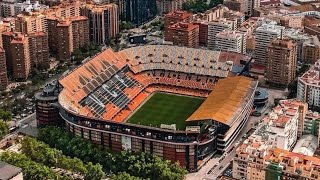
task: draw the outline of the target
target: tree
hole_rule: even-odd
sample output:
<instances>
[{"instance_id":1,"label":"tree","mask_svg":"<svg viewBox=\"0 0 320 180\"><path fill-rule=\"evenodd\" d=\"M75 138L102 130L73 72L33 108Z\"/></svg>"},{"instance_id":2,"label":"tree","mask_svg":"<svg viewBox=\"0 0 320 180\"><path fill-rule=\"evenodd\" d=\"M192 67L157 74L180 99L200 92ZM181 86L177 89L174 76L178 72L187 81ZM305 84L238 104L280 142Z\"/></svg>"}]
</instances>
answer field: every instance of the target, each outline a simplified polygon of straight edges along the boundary
<instances>
[{"instance_id":1,"label":"tree","mask_svg":"<svg viewBox=\"0 0 320 180\"><path fill-rule=\"evenodd\" d=\"M122 172L116 175L112 175L111 178L113 180L140 180L140 178L133 176L132 176L129 174L125 172Z\"/></svg>"},{"instance_id":2,"label":"tree","mask_svg":"<svg viewBox=\"0 0 320 180\"><path fill-rule=\"evenodd\" d=\"M38 68L41 72L41 70L46 70L50 68L50 64L46 62L42 62L38 64Z\"/></svg>"},{"instance_id":3,"label":"tree","mask_svg":"<svg viewBox=\"0 0 320 180\"><path fill-rule=\"evenodd\" d=\"M32 161L27 157L23 154L21 154L10 152L5 152L0 155L0 160L18 167L22 168L24 179L29 180L34 180L53 179L61 179L62 177L51 170L50 168L46 166Z\"/></svg>"},{"instance_id":4,"label":"tree","mask_svg":"<svg viewBox=\"0 0 320 180\"><path fill-rule=\"evenodd\" d=\"M0 139L2 139L7 133L8 135L8 126L4 121L0 121Z\"/></svg>"},{"instance_id":5,"label":"tree","mask_svg":"<svg viewBox=\"0 0 320 180\"><path fill-rule=\"evenodd\" d=\"M102 179L105 175L102 169L102 166L99 164L94 165L90 162L89 162L86 167L88 171L85 176L84 179L87 180L98 180Z\"/></svg>"},{"instance_id":6,"label":"tree","mask_svg":"<svg viewBox=\"0 0 320 180\"><path fill-rule=\"evenodd\" d=\"M200 13L198 12L202 13L209 9L209 7L207 3L201 0L190 0L188 1L184 3L183 2L182 9L193 13Z\"/></svg>"},{"instance_id":7,"label":"tree","mask_svg":"<svg viewBox=\"0 0 320 180\"><path fill-rule=\"evenodd\" d=\"M76 157L88 163L90 162L98 164L99 163L102 167L103 171L109 174L111 173L118 174L116 173L127 172L130 176L134 176L143 179L175 180L183 179L187 171L183 168L182 168L177 164L173 164L168 161L164 161L158 157L150 154L142 153L130 153L125 151L118 153L109 152L99 146L94 145L90 141L77 137L72 136L66 132L62 129L55 127L47 127L39 129L38 138L42 141L49 144L51 147L55 147L63 152L63 154L73 157ZM92 167L87 167L88 171Z\"/></svg>"},{"instance_id":8,"label":"tree","mask_svg":"<svg viewBox=\"0 0 320 180\"><path fill-rule=\"evenodd\" d=\"M130 22L125 21L121 21L119 25L119 27L120 31L134 28L134 25Z\"/></svg>"},{"instance_id":9,"label":"tree","mask_svg":"<svg viewBox=\"0 0 320 180\"><path fill-rule=\"evenodd\" d=\"M0 109L0 119L1 119L6 122L11 121L12 117L12 113L8 111L6 111L2 109Z\"/></svg>"}]
</instances>

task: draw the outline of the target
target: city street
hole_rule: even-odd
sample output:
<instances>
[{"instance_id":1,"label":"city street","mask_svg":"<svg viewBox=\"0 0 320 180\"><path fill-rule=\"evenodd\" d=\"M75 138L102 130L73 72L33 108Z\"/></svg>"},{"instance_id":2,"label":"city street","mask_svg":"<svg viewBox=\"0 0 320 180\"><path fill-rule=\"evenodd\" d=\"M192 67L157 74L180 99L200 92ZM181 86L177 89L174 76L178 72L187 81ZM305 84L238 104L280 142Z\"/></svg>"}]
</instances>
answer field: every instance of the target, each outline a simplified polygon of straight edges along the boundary
<instances>
[{"instance_id":1,"label":"city street","mask_svg":"<svg viewBox=\"0 0 320 180\"><path fill-rule=\"evenodd\" d=\"M0 146L1 146L12 139L14 139L18 134L20 132L32 135L34 135L37 133L36 122L36 113L34 113L22 119L17 122L17 126L18 128L9 134L4 137L0 142Z\"/></svg>"}]
</instances>

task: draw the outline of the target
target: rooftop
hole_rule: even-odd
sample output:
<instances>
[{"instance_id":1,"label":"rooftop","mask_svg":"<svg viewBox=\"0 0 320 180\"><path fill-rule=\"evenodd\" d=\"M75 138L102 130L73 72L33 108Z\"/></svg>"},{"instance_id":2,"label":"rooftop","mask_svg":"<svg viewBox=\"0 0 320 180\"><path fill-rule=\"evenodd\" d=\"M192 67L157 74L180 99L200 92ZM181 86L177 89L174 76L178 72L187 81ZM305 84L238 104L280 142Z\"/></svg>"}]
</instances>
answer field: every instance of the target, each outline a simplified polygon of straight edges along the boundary
<instances>
[{"instance_id":1,"label":"rooftop","mask_svg":"<svg viewBox=\"0 0 320 180\"><path fill-rule=\"evenodd\" d=\"M188 23L181 22L174 24L169 27L169 29L176 30L185 31L189 31L199 28L199 26L195 24L191 23Z\"/></svg>"},{"instance_id":2,"label":"rooftop","mask_svg":"<svg viewBox=\"0 0 320 180\"><path fill-rule=\"evenodd\" d=\"M225 124L229 126L231 125L235 119L234 117L237 111L243 107L244 103L247 103L248 97L251 94L248 92L253 91L255 85L254 81L249 78L241 76L237 76L235 77L231 77L218 81L214 89L207 98L202 104L186 121L192 121L213 120Z\"/></svg>"},{"instance_id":3,"label":"rooftop","mask_svg":"<svg viewBox=\"0 0 320 180\"><path fill-rule=\"evenodd\" d=\"M285 28L285 27L277 25L276 25L277 23L273 21L272 21L268 23L263 23L261 26L256 29L256 31L260 31L275 32L279 32L280 30L284 30Z\"/></svg>"},{"instance_id":4,"label":"rooftop","mask_svg":"<svg viewBox=\"0 0 320 180\"><path fill-rule=\"evenodd\" d=\"M320 60L318 60L314 65L310 67L308 71L304 73L300 78L299 76L299 81L302 81L308 84L310 84L318 86L320 85Z\"/></svg>"},{"instance_id":5,"label":"rooftop","mask_svg":"<svg viewBox=\"0 0 320 180\"><path fill-rule=\"evenodd\" d=\"M190 13L186 11L176 10L178 11L174 11L169 13L164 16L166 17L175 18L184 19L189 17L192 16L192 13Z\"/></svg>"},{"instance_id":6,"label":"rooftop","mask_svg":"<svg viewBox=\"0 0 320 180\"><path fill-rule=\"evenodd\" d=\"M12 165L8 164L4 162L0 161L0 171L1 177L0 175L0 180L9 180L13 178L18 175L18 174L22 172L22 169Z\"/></svg>"},{"instance_id":7,"label":"rooftop","mask_svg":"<svg viewBox=\"0 0 320 180\"><path fill-rule=\"evenodd\" d=\"M292 152L297 153L303 154L309 156L313 156L316 150L318 145L318 138L316 136L309 134L311 135L304 135L299 139L294 148Z\"/></svg>"},{"instance_id":8,"label":"rooftop","mask_svg":"<svg viewBox=\"0 0 320 180\"><path fill-rule=\"evenodd\" d=\"M225 30L221 32L216 35L216 37L223 38L229 38L227 39L234 38L232 39L237 38L241 37L245 34L239 31Z\"/></svg>"}]
</instances>

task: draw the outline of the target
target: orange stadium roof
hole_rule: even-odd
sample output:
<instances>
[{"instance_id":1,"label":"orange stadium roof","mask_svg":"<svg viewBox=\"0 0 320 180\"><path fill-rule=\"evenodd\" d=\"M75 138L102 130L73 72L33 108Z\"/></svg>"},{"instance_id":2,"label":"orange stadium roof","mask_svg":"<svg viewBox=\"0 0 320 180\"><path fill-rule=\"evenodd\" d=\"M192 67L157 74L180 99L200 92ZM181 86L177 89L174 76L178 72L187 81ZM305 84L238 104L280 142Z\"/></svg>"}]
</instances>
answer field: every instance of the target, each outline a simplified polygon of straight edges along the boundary
<instances>
[{"instance_id":1,"label":"orange stadium roof","mask_svg":"<svg viewBox=\"0 0 320 180\"><path fill-rule=\"evenodd\" d=\"M225 79L220 80L215 87L208 97L202 104L186 121L192 121L213 120L228 125L232 124L234 120L233 116L236 112L242 105L245 100L247 95L251 88L253 81L249 78L241 76L234 77L230 77Z\"/></svg>"}]
</instances>

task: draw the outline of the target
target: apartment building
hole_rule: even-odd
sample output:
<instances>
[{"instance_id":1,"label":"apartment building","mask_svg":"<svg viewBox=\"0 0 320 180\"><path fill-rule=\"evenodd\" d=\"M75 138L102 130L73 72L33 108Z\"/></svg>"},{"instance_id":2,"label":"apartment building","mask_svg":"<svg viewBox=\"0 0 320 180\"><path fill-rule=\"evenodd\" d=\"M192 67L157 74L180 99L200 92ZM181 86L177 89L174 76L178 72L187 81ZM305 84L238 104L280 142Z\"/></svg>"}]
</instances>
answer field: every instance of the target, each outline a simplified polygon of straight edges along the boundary
<instances>
[{"instance_id":1,"label":"apartment building","mask_svg":"<svg viewBox=\"0 0 320 180\"><path fill-rule=\"evenodd\" d=\"M119 19L118 6L115 4L96 5L88 4L81 7L81 15L87 17L89 21L90 26L89 33L90 37L90 41L91 41L97 44L101 44L103 45L107 43L109 39L114 38L119 32Z\"/></svg>"},{"instance_id":2,"label":"apartment building","mask_svg":"<svg viewBox=\"0 0 320 180\"><path fill-rule=\"evenodd\" d=\"M245 54L246 52L246 34L238 31L224 30L216 35L216 40L215 49L218 50L223 51L227 51L236 52L240 54Z\"/></svg>"},{"instance_id":3,"label":"apartment building","mask_svg":"<svg viewBox=\"0 0 320 180\"><path fill-rule=\"evenodd\" d=\"M167 30L167 38L166 40L171 42L175 45L181 46L194 47L194 48L199 46L199 26L192 23L188 23L180 22L170 26Z\"/></svg>"},{"instance_id":4,"label":"apartment building","mask_svg":"<svg viewBox=\"0 0 320 180\"><path fill-rule=\"evenodd\" d=\"M286 86L294 80L296 76L296 72L297 52L297 47L296 43L289 39L276 39L271 42L268 46L267 53L267 60L266 79L271 85L280 86Z\"/></svg>"},{"instance_id":5,"label":"apartment building","mask_svg":"<svg viewBox=\"0 0 320 180\"><path fill-rule=\"evenodd\" d=\"M183 2L184 3L188 1L186 0L157 0L156 2L158 13L163 14L167 14L167 13L182 9Z\"/></svg>"},{"instance_id":6,"label":"apartment building","mask_svg":"<svg viewBox=\"0 0 320 180\"><path fill-rule=\"evenodd\" d=\"M56 37L57 47L57 59L61 61L65 61L70 60L70 57L73 50L73 35L71 21L69 20L60 20L57 24L56 28L57 33L58 33Z\"/></svg>"},{"instance_id":7,"label":"apartment building","mask_svg":"<svg viewBox=\"0 0 320 180\"><path fill-rule=\"evenodd\" d=\"M14 33L10 31L7 31L2 33L2 40L3 48L5 52L6 61L6 65L8 73L8 75L11 75L13 71L13 66L11 50L11 41L13 40L14 34Z\"/></svg>"},{"instance_id":8,"label":"apartment building","mask_svg":"<svg viewBox=\"0 0 320 180\"><path fill-rule=\"evenodd\" d=\"M63 2L60 4L56 6L51 7L43 12L44 15L51 17L55 16L56 17L60 17L67 18L75 16L80 16L80 7L86 3L79 1L75 1L73 2Z\"/></svg>"},{"instance_id":9,"label":"apartment building","mask_svg":"<svg viewBox=\"0 0 320 180\"><path fill-rule=\"evenodd\" d=\"M259 142L252 141L254 142L246 142L238 148L236 152L236 156L233 161L233 177L236 179L264 180L267 179L305 179L316 180L320 178L320 159L317 157L309 156L298 153L291 152L283 149L277 148L272 148L270 149L266 148L264 143ZM241 167L246 165L247 165L246 169Z\"/></svg>"},{"instance_id":10,"label":"apartment building","mask_svg":"<svg viewBox=\"0 0 320 180\"><path fill-rule=\"evenodd\" d=\"M176 10L178 11L171 12L165 15L164 20L164 38L167 42L168 38L170 41L170 34L169 36L168 31L169 27L177 23L182 22L188 23L191 22L192 18L192 14L185 11L184 11Z\"/></svg>"},{"instance_id":11,"label":"apartment building","mask_svg":"<svg viewBox=\"0 0 320 180\"><path fill-rule=\"evenodd\" d=\"M41 11L49 8L48 6L41 4L40 5L38 1L34 1L32 2L29 0L24 1L26 2L18 2L14 0L5 0L1 2L0 3L0 16L3 17L13 17L23 12Z\"/></svg>"},{"instance_id":12,"label":"apartment building","mask_svg":"<svg viewBox=\"0 0 320 180\"><path fill-rule=\"evenodd\" d=\"M277 22L279 24L287 28L303 28L304 26L304 24L305 14L301 13L300 12L291 10L284 6L277 6L273 7L267 6L262 6L255 9L255 15L261 17L267 18Z\"/></svg>"},{"instance_id":13,"label":"apartment building","mask_svg":"<svg viewBox=\"0 0 320 180\"><path fill-rule=\"evenodd\" d=\"M129 21L135 25L141 25L149 21L154 18L157 14L157 5L156 0L113 0L111 1L119 6L119 12L121 19L125 21Z\"/></svg>"},{"instance_id":14,"label":"apartment building","mask_svg":"<svg viewBox=\"0 0 320 180\"><path fill-rule=\"evenodd\" d=\"M251 136L256 139L262 139L267 142L273 148L279 148L287 150L292 150L299 136L300 138L303 134L304 126L304 120L308 110L308 106L307 104L295 99L289 99L287 100L281 100L279 104L266 116L262 120L260 126Z\"/></svg>"},{"instance_id":15,"label":"apartment building","mask_svg":"<svg viewBox=\"0 0 320 180\"><path fill-rule=\"evenodd\" d=\"M237 148L235 156L232 163L233 164L232 169L232 177L236 179L265 180L266 176L265 167L265 157L267 156L268 152L271 147L268 145L268 141L264 139L257 139L253 137L250 137L247 139Z\"/></svg>"},{"instance_id":16,"label":"apartment building","mask_svg":"<svg viewBox=\"0 0 320 180\"><path fill-rule=\"evenodd\" d=\"M39 65L48 64L49 64L49 55L48 38L47 34L43 32L34 32L28 34L29 53L30 63L31 67L39 67Z\"/></svg>"},{"instance_id":17,"label":"apartment building","mask_svg":"<svg viewBox=\"0 0 320 180\"><path fill-rule=\"evenodd\" d=\"M266 22L256 29L256 35L255 40L256 38L255 49L255 63L260 65L267 66L267 54L268 56L267 50L269 43L273 41L275 39L281 39L283 34L283 29L284 31L285 27L276 25L276 23L272 21L273 22Z\"/></svg>"},{"instance_id":18,"label":"apartment building","mask_svg":"<svg viewBox=\"0 0 320 180\"><path fill-rule=\"evenodd\" d=\"M314 64L320 57L320 44L319 40L317 36L312 36L308 34L302 32L298 29L286 29L283 36L292 39L297 45L297 60L301 62L312 64Z\"/></svg>"},{"instance_id":19,"label":"apartment building","mask_svg":"<svg viewBox=\"0 0 320 180\"><path fill-rule=\"evenodd\" d=\"M48 17L48 28L49 36L48 40L49 44L49 47L52 51L57 53L57 58L60 60L69 60L72 52L77 49L83 46L89 42L89 25L88 18L81 16L76 17L72 17L65 19L64 18Z\"/></svg>"},{"instance_id":20,"label":"apartment building","mask_svg":"<svg viewBox=\"0 0 320 180\"><path fill-rule=\"evenodd\" d=\"M235 26L236 26L234 21L229 19L223 18L221 19L217 19L212 21L208 23L208 46L210 49L214 49L216 44L216 35L224 30L235 30Z\"/></svg>"},{"instance_id":21,"label":"apartment building","mask_svg":"<svg viewBox=\"0 0 320 180\"><path fill-rule=\"evenodd\" d=\"M319 40L317 36L312 36L312 39L311 37L310 41L304 43L302 49L302 62L310 64L314 64L319 58L320 60L320 44Z\"/></svg>"},{"instance_id":22,"label":"apartment building","mask_svg":"<svg viewBox=\"0 0 320 180\"><path fill-rule=\"evenodd\" d=\"M8 84L7 68L6 65L6 58L4 49L1 46L0 49L0 90L5 90Z\"/></svg>"},{"instance_id":23,"label":"apartment building","mask_svg":"<svg viewBox=\"0 0 320 180\"><path fill-rule=\"evenodd\" d=\"M208 22L198 21L200 22L194 22L192 23L199 26L199 46L207 46L208 38Z\"/></svg>"},{"instance_id":24,"label":"apartment building","mask_svg":"<svg viewBox=\"0 0 320 180\"><path fill-rule=\"evenodd\" d=\"M302 101L308 103L310 108L311 108L318 111L320 110L320 60L318 60L314 65L310 67L311 68L300 77L298 78L297 93L297 98Z\"/></svg>"},{"instance_id":25,"label":"apartment building","mask_svg":"<svg viewBox=\"0 0 320 180\"><path fill-rule=\"evenodd\" d=\"M15 19L15 30L16 32L20 32L26 34L34 32L47 32L47 23L46 16L41 13L37 12L32 12L34 13L25 13L17 15L17 16Z\"/></svg>"},{"instance_id":26,"label":"apartment building","mask_svg":"<svg viewBox=\"0 0 320 180\"><path fill-rule=\"evenodd\" d=\"M223 4L231 10L236 11L238 11L243 13L247 12L247 1L243 0L224 0L223 3Z\"/></svg>"},{"instance_id":27,"label":"apartment building","mask_svg":"<svg viewBox=\"0 0 320 180\"><path fill-rule=\"evenodd\" d=\"M19 33L15 33L12 40L10 44L10 51L12 59L8 59L12 61L12 66L13 74L12 72L13 79L20 80L26 80L28 77L31 70L30 62L29 49L28 37L24 36L24 35Z\"/></svg>"}]
</instances>

